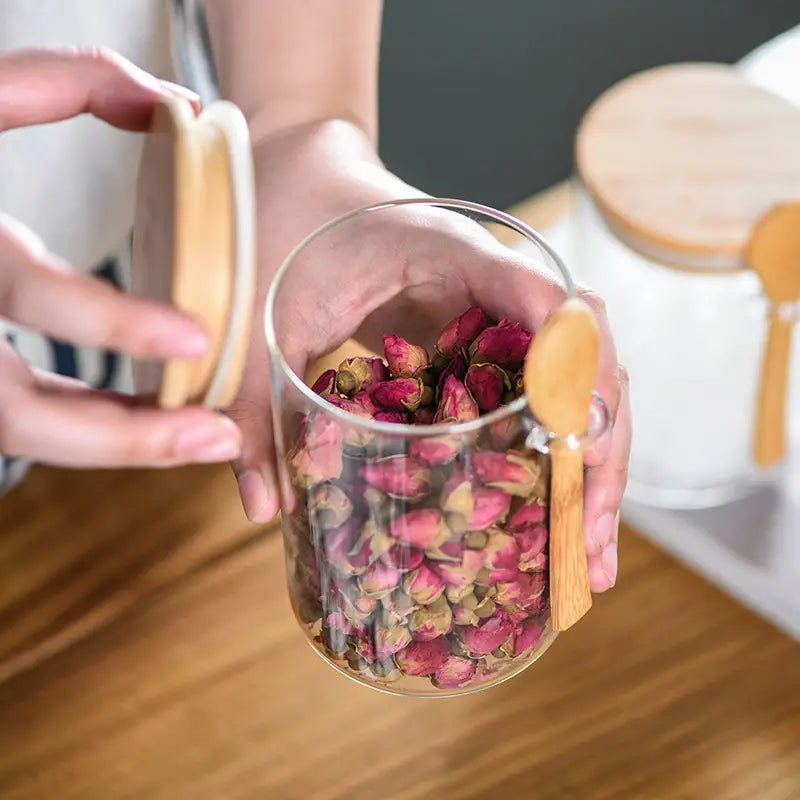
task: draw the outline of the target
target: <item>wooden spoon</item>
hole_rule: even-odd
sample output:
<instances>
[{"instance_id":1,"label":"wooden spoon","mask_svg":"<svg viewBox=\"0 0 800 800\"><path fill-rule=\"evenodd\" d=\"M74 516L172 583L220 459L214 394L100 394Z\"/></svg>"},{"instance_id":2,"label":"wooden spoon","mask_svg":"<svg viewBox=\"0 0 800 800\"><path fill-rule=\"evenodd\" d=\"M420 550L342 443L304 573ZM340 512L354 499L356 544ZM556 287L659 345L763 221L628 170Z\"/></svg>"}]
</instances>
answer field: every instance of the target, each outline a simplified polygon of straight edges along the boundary
<instances>
[{"instance_id":1,"label":"wooden spoon","mask_svg":"<svg viewBox=\"0 0 800 800\"><path fill-rule=\"evenodd\" d=\"M599 352L599 329L593 312L581 299L571 297L555 311L533 338L524 364L524 385L529 404L537 419L559 437L584 433L589 419L592 395L597 375ZM565 443L554 440L551 447L552 474L550 496L550 587L551 623L554 630L566 630L585 614L592 605L583 528L583 456L581 451L568 449Z\"/></svg>"},{"instance_id":2,"label":"wooden spoon","mask_svg":"<svg viewBox=\"0 0 800 800\"><path fill-rule=\"evenodd\" d=\"M751 267L760 277L765 293L771 302L768 337L762 367L755 431L755 461L761 467L769 467L784 458L786 448L785 415L792 330L795 316L794 311L781 304L797 303L800 298L800 203L789 203L774 206L757 224L748 243L747 258Z\"/></svg>"}]
</instances>

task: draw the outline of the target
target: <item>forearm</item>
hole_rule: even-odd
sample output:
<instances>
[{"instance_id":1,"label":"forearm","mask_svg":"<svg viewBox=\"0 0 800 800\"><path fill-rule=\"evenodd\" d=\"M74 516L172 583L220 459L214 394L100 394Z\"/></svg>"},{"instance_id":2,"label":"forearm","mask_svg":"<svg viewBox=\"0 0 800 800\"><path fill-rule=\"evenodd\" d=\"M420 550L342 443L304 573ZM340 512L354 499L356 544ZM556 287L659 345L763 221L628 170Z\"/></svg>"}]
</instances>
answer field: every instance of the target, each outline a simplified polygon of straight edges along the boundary
<instances>
[{"instance_id":1,"label":"forearm","mask_svg":"<svg viewBox=\"0 0 800 800\"><path fill-rule=\"evenodd\" d=\"M364 132L374 148L377 138L377 106L378 62L382 0L209 0L206 5L213 52L222 95L240 106L248 118L255 141L279 131L331 119L347 120Z\"/></svg>"}]
</instances>

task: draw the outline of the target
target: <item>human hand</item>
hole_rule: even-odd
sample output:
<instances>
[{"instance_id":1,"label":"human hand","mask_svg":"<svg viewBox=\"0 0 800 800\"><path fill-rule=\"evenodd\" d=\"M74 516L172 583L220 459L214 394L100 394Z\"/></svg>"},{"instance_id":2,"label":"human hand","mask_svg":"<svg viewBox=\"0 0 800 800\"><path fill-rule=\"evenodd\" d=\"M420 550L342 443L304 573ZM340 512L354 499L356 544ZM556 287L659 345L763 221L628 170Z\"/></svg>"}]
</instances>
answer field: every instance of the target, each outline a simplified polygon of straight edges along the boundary
<instances>
[{"instance_id":1,"label":"human hand","mask_svg":"<svg viewBox=\"0 0 800 800\"><path fill-rule=\"evenodd\" d=\"M0 342L0 453L71 467L166 466L189 462L226 461L239 455L242 434L229 418L198 406L172 411L155 408L139 399L91 389L79 382L30 369L6 342ZM89 276L74 272L18 221L0 214L0 316L34 330L79 345L114 349L145 359L201 356L208 345L206 334L194 321L168 306L128 296ZM64 49L15 51L0 55L0 132L24 126L54 122L87 112L117 127L133 131L146 131L154 106L166 95L178 93L197 103L195 95L145 73L107 50Z\"/></svg>"},{"instance_id":2,"label":"human hand","mask_svg":"<svg viewBox=\"0 0 800 800\"><path fill-rule=\"evenodd\" d=\"M522 255L502 247L479 226L452 213L429 208L410 207L392 213L390 223L369 225L343 245L323 272L315 262L313 272L300 281L309 291L291 297L292 308L282 310L282 318L295 320L291 352L283 354L301 376L310 361L350 338L357 331L370 331L373 344L382 332L392 331L419 342L430 338L453 316L471 305L480 305L496 317L508 316L535 330L565 297L555 278L534 269ZM265 290L280 260L312 229L340 213L365 204L419 194L390 175L344 123L309 127L280 134L256 146L257 179L259 184L260 282L257 318L261 319ZM585 524L591 588L600 592L613 585L616 577L616 545L620 503L624 489L630 445L630 417L627 374L619 367L602 300L584 289L583 296L596 313L603 336L597 389L610 410L614 426L586 456ZM269 379L263 334L257 325L239 398L230 411L241 427L245 437L242 457L235 465L245 507L251 519L265 522L279 510L269 405Z\"/></svg>"}]
</instances>

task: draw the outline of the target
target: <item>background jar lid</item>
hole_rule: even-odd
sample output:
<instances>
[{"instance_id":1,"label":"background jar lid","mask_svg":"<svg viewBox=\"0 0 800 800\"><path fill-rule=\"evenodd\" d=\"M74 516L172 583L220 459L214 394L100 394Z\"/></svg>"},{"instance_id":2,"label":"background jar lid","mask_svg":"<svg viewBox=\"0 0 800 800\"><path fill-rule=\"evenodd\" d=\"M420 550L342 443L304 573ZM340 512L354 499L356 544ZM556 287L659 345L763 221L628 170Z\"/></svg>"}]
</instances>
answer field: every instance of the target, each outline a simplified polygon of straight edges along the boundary
<instances>
[{"instance_id":1,"label":"background jar lid","mask_svg":"<svg viewBox=\"0 0 800 800\"><path fill-rule=\"evenodd\" d=\"M650 69L622 81L600 96L587 111L577 133L576 156L578 175L614 234L641 254L668 265L687 269L730 270L746 267L745 250L755 224L774 204L800 198L800 111L782 99L747 82L734 68L723 64L686 63Z\"/></svg>"},{"instance_id":2,"label":"background jar lid","mask_svg":"<svg viewBox=\"0 0 800 800\"><path fill-rule=\"evenodd\" d=\"M226 102L215 102L196 117L189 101L170 99L157 106L142 153L138 182L132 253L132 290L138 295L172 303L202 324L211 338L208 353L201 360L173 359L161 364L142 362L134 363L134 385L136 393L156 395L159 405L172 408L195 402L222 408L234 400L243 372L251 322L255 279L254 198L252 158L247 123L238 107Z\"/></svg>"}]
</instances>

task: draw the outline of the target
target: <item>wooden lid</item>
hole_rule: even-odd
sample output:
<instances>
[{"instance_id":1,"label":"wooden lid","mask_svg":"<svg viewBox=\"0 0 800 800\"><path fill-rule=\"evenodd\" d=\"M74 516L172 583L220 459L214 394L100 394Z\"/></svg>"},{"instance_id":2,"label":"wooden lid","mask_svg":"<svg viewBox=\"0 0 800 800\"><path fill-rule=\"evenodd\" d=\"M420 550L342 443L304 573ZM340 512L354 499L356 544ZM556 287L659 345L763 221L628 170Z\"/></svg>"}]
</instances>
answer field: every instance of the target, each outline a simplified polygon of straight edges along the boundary
<instances>
[{"instance_id":1,"label":"wooden lid","mask_svg":"<svg viewBox=\"0 0 800 800\"><path fill-rule=\"evenodd\" d=\"M638 251L657 260L685 268L735 269L744 267L744 251L756 221L777 202L800 198L800 111L782 99L747 82L729 65L696 63L672 65L648 70L626 79L603 94L588 110L579 128L576 145L577 168L582 181L615 234Z\"/></svg>"},{"instance_id":2,"label":"wooden lid","mask_svg":"<svg viewBox=\"0 0 800 800\"><path fill-rule=\"evenodd\" d=\"M199 321L210 335L211 343L206 357L196 360L174 359L163 364L135 363L134 380L137 393L154 393L164 408L200 402L217 408L229 404L236 394L244 366L252 314L254 286L254 196L251 155L247 125L240 111L228 103L215 103L196 117L189 102L169 99L156 109L143 151L140 167L132 253L132 288L136 294L170 302Z\"/></svg>"}]
</instances>

